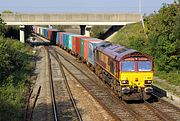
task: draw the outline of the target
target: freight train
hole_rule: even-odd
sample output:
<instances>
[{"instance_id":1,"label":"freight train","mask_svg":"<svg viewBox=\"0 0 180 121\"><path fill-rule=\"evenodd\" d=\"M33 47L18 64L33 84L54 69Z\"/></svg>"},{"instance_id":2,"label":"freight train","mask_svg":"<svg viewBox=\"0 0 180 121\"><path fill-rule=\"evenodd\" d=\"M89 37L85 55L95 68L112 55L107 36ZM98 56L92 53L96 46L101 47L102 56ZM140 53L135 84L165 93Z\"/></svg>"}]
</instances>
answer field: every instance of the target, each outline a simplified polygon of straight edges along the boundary
<instances>
[{"instance_id":1,"label":"freight train","mask_svg":"<svg viewBox=\"0 0 180 121\"><path fill-rule=\"evenodd\" d=\"M76 34L69 33L65 32L62 32L58 30L41 27L37 26L33 26L33 32L49 40L51 44L55 44L68 51L78 58L84 61L95 73L102 80L110 86L113 90L121 99L128 100L134 100L145 99L145 100L150 98L153 91L152 85L153 81L153 60L150 56L137 51L133 49L126 48L126 47L102 40L95 38L88 37Z\"/></svg>"}]
</instances>

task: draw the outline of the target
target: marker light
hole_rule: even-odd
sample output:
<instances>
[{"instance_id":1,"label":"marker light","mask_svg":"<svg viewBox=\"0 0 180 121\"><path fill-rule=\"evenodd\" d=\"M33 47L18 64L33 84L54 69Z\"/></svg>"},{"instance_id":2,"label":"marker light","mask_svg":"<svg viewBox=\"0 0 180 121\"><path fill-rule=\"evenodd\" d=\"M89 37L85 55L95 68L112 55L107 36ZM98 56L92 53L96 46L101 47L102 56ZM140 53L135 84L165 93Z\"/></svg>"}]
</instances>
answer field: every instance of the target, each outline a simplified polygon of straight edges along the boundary
<instances>
[{"instance_id":1,"label":"marker light","mask_svg":"<svg viewBox=\"0 0 180 121\"><path fill-rule=\"evenodd\" d=\"M152 80L145 80L145 84L151 84L152 82Z\"/></svg>"},{"instance_id":2,"label":"marker light","mask_svg":"<svg viewBox=\"0 0 180 121\"><path fill-rule=\"evenodd\" d=\"M122 80L122 84L128 84L130 82L127 80Z\"/></svg>"}]
</instances>

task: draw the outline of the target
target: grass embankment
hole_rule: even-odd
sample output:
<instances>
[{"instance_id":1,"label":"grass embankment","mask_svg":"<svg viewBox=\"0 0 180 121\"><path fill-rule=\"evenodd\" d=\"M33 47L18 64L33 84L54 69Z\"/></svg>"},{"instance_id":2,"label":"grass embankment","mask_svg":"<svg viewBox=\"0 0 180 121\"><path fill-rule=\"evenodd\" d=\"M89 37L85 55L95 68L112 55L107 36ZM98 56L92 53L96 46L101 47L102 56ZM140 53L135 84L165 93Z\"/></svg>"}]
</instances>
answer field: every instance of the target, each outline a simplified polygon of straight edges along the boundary
<instances>
[{"instance_id":1,"label":"grass embankment","mask_svg":"<svg viewBox=\"0 0 180 121\"><path fill-rule=\"evenodd\" d=\"M29 88L30 82L30 75L32 72L34 66L33 55L31 52L31 48L28 45L20 43L19 41L0 37L0 121L18 121L23 120L23 112L24 114L26 96Z\"/></svg>"},{"instance_id":2,"label":"grass embankment","mask_svg":"<svg viewBox=\"0 0 180 121\"><path fill-rule=\"evenodd\" d=\"M112 41L118 44L123 45L127 47L135 49L144 53L146 53L153 56L149 51L147 45L145 44L149 41L147 35L145 34L141 24L139 23L134 23L136 24L131 24L124 27L113 37L111 41ZM160 58L154 57L155 65L155 76L156 76L161 79L167 80L167 83L171 85L180 86L180 75L176 69L176 71L172 71L168 72L159 70L156 64L156 63L159 59ZM176 93L177 90L173 88L169 87L170 86L166 84L162 84L155 80L155 82L154 83L161 86L162 87L175 93Z\"/></svg>"}]
</instances>

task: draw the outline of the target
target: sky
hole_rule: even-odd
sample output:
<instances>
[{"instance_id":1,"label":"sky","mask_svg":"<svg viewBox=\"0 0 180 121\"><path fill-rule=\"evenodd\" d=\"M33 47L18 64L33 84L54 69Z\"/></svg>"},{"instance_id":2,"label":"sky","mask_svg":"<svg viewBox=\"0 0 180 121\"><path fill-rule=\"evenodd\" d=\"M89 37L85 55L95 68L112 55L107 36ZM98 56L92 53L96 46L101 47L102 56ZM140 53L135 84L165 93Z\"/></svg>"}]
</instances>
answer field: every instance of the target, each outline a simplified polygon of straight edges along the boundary
<instances>
[{"instance_id":1,"label":"sky","mask_svg":"<svg viewBox=\"0 0 180 121\"><path fill-rule=\"evenodd\" d=\"M4 11L5 10L9 10L14 12L23 13L93 13L97 12L102 13L110 13L114 12L121 13L135 13L139 12L139 1L143 2L142 3L142 9L141 13L144 14L149 14L159 10L163 3L167 3L170 4L174 2L174 0L0 0L0 12Z\"/></svg>"}]
</instances>

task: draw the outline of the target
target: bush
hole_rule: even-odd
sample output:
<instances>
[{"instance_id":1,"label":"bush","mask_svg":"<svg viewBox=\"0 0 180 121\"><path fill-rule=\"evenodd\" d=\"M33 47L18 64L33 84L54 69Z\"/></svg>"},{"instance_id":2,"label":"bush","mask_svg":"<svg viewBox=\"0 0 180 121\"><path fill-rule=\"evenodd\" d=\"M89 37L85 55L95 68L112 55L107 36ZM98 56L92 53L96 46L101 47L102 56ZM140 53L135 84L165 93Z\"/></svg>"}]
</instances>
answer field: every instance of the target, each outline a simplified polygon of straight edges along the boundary
<instances>
[{"instance_id":1,"label":"bush","mask_svg":"<svg viewBox=\"0 0 180 121\"><path fill-rule=\"evenodd\" d=\"M24 110L25 104L25 100L28 89L30 83L29 78L32 72L34 63L33 58L33 54L31 53L31 49L28 45L20 43L19 41L0 37L0 121L6 121L10 120L17 121L22 120L23 108Z\"/></svg>"}]
</instances>

